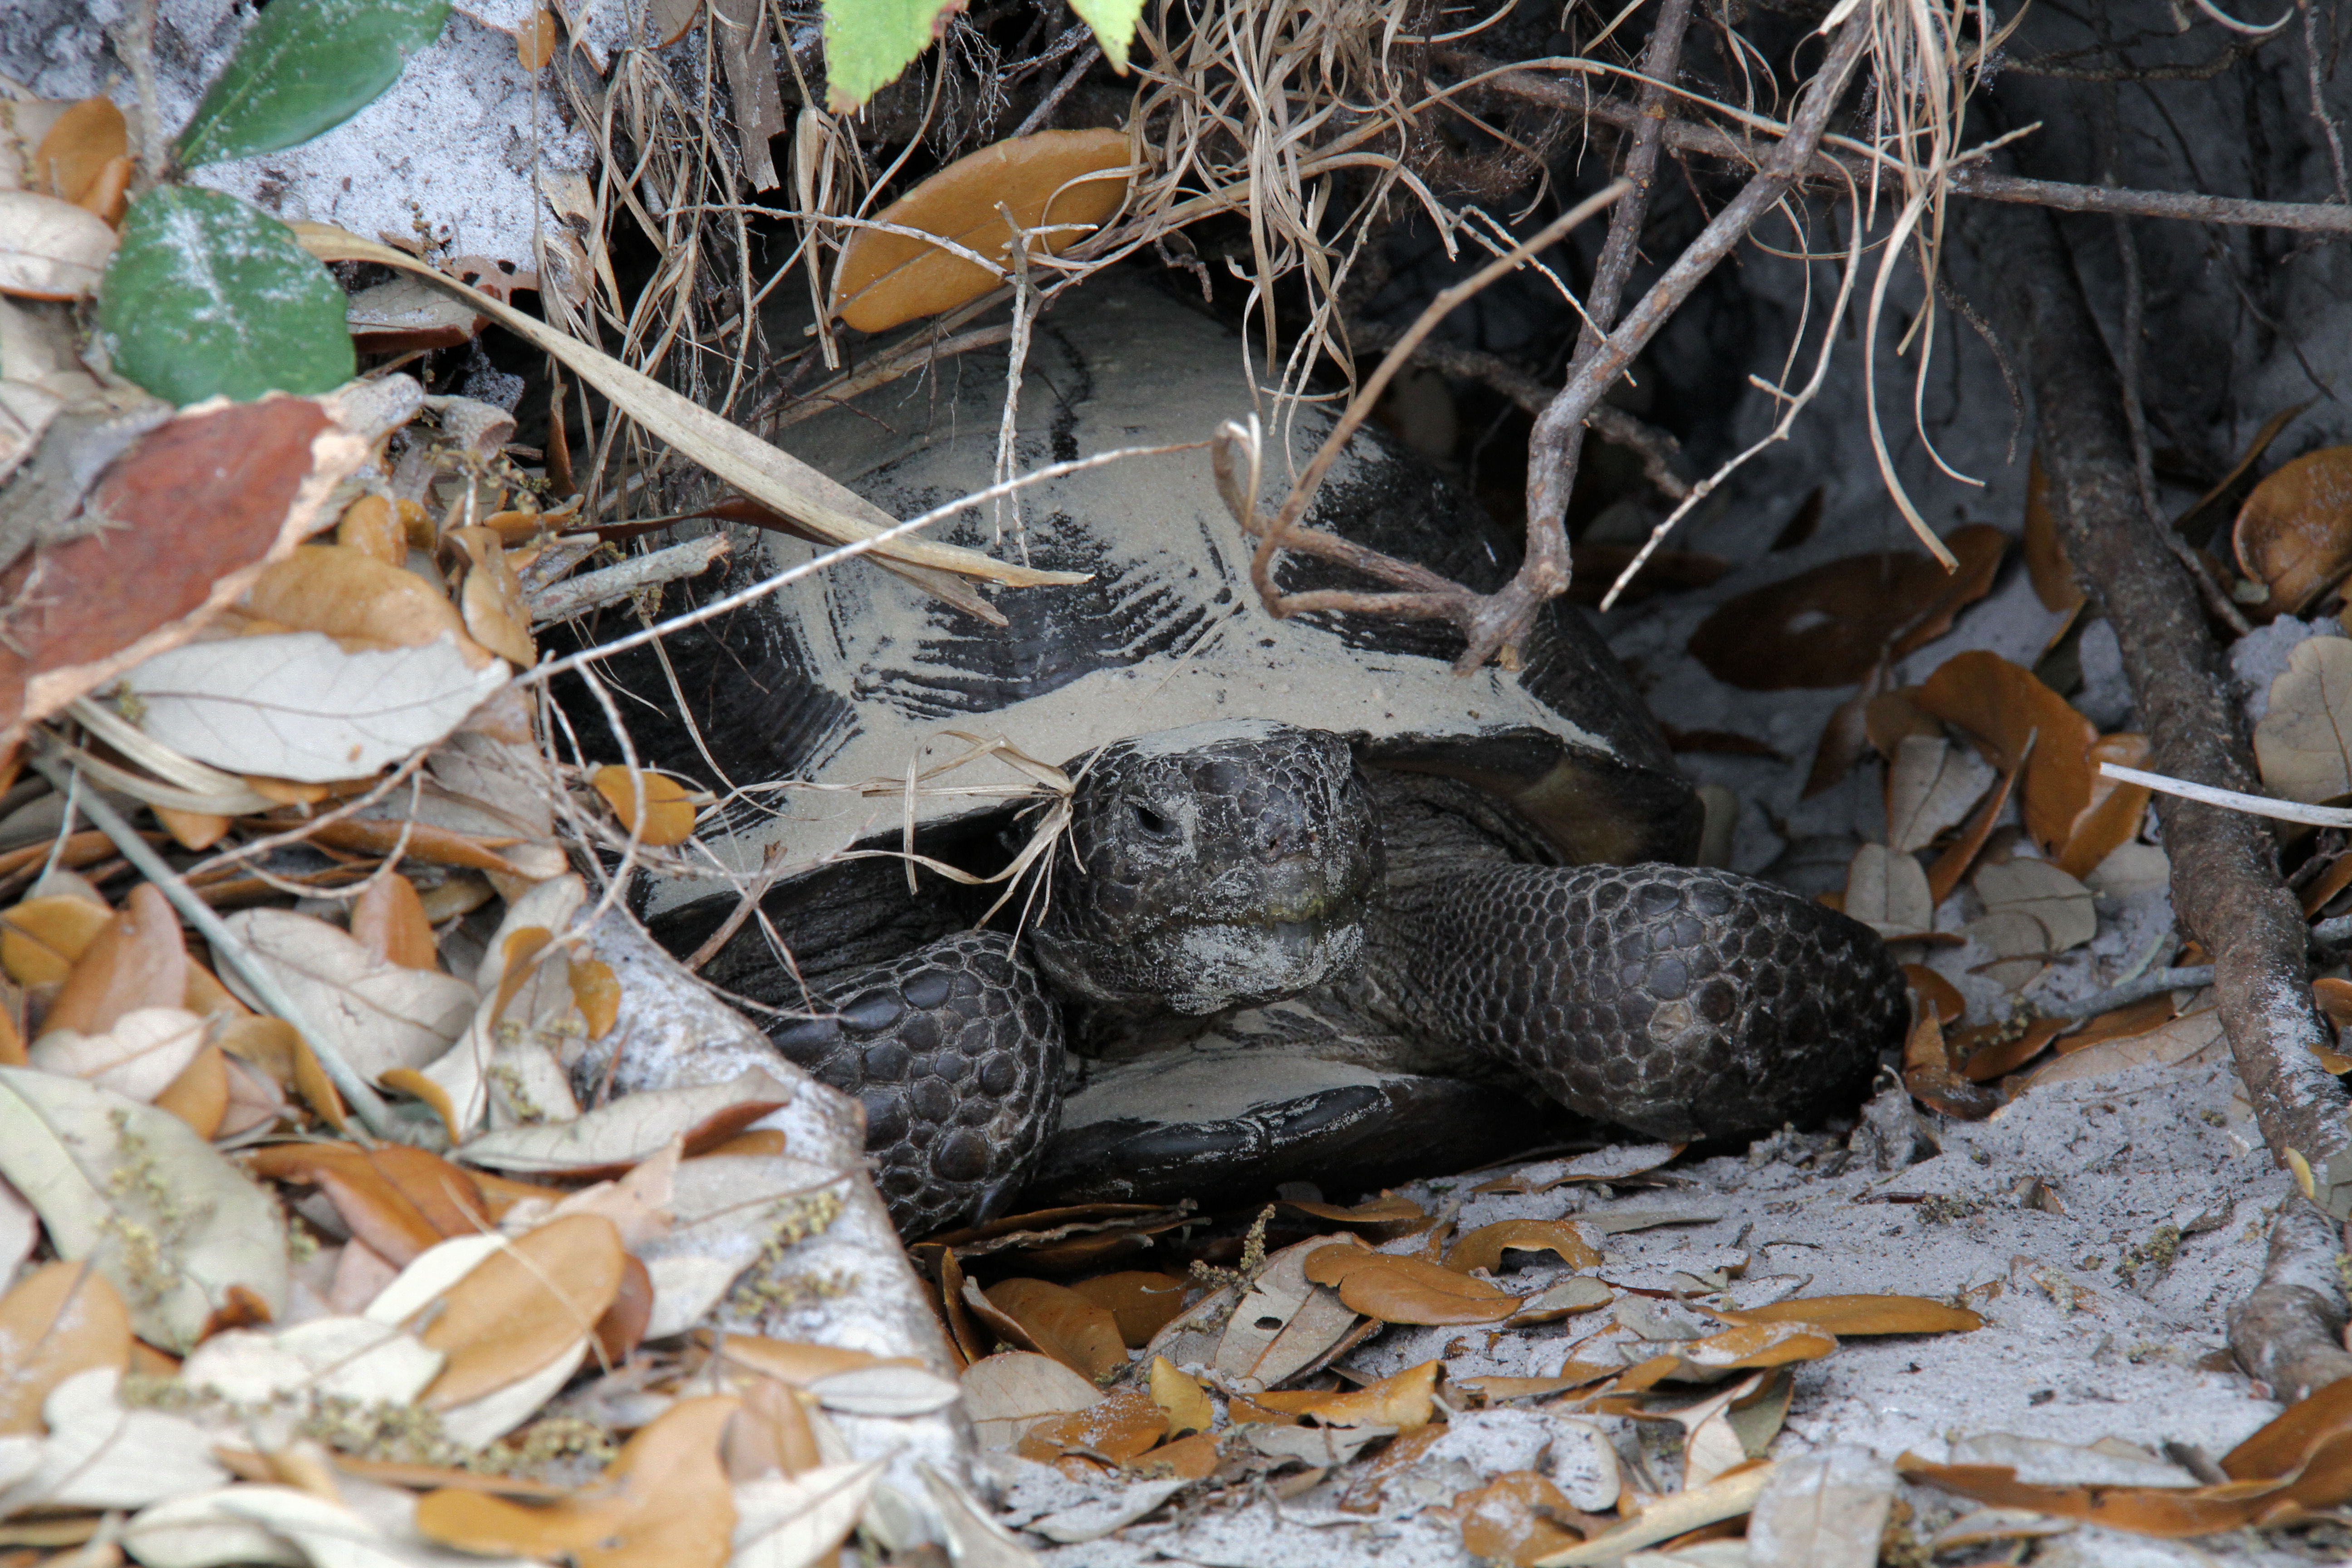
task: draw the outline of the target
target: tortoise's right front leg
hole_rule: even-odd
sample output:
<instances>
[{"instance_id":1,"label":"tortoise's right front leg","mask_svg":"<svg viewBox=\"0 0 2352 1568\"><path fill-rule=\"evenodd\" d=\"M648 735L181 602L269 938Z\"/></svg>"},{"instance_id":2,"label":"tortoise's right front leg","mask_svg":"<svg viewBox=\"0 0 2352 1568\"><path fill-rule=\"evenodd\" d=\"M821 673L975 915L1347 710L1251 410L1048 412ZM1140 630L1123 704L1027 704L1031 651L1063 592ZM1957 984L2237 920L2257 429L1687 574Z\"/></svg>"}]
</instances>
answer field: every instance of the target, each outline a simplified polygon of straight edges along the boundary
<instances>
[{"instance_id":1,"label":"tortoise's right front leg","mask_svg":"<svg viewBox=\"0 0 2352 1568\"><path fill-rule=\"evenodd\" d=\"M881 1193L901 1233L910 1237L989 1217L1019 1191L1039 1149L1058 1123L1065 1044L1060 1012L1018 946L1002 933L977 931L943 938L890 962L856 970L831 981L814 1017L777 1019L767 1031L782 1054L827 1084L861 1100L866 1114L868 1152Z\"/></svg>"}]
</instances>

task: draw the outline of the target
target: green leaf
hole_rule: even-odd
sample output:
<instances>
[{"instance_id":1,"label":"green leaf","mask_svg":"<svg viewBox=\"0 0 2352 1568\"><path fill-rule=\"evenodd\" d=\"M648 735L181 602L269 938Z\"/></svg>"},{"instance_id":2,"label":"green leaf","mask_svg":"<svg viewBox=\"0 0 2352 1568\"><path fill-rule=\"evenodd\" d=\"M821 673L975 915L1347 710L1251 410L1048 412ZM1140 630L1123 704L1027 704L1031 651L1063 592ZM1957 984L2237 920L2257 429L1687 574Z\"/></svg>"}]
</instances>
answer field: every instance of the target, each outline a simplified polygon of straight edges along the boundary
<instances>
[{"instance_id":1,"label":"green leaf","mask_svg":"<svg viewBox=\"0 0 2352 1568\"><path fill-rule=\"evenodd\" d=\"M428 47L439 37L449 10L449 0L273 0L238 42L226 67L208 89L177 142L178 157L187 166L265 153L296 145L334 128L376 99L398 79L407 56Z\"/></svg>"},{"instance_id":2,"label":"green leaf","mask_svg":"<svg viewBox=\"0 0 2352 1568\"><path fill-rule=\"evenodd\" d=\"M837 114L854 110L893 79L935 38L949 13L961 7L961 0L828 0L824 8L824 39L827 74L828 109Z\"/></svg>"},{"instance_id":3,"label":"green leaf","mask_svg":"<svg viewBox=\"0 0 2352 1568\"><path fill-rule=\"evenodd\" d=\"M1072 8L1093 29L1104 55L1121 75L1125 72L1130 44L1140 20L1144 0L1071 0Z\"/></svg>"},{"instance_id":4,"label":"green leaf","mask_svg":"<svg viewBox=\"0 0 2352 1568\"><path fill-rule=\"evenodd\" d=\"M217 395L248 402L273 389L303 395L327 392L351 379L356 367L342 291L323 266L303 250L286 226L236 197L202 188L164 186L146 193L131 205L100 287L99 324L115 370L157 395L184 405Z\"/></svg>"}]
</instances>

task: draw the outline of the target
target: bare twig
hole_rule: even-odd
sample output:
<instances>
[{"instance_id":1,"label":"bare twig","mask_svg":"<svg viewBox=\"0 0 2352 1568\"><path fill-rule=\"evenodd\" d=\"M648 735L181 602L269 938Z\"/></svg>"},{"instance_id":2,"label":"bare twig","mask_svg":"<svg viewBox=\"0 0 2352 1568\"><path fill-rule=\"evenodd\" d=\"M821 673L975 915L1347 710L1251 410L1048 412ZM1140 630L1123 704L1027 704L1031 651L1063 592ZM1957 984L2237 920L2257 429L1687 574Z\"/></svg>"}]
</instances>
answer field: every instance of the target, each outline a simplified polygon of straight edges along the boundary
<instances>
[{"instance_id":1,"label":"bare twig","mask_svg":"<svg viewBox=\"0 0 2352 1568\"><path fill-rule=\"evenodd\" d=\"M2302 14L2306 66L2306 81L2311 102L2311 115L2321 130L2328 153L2337 205L2352 202L2352 179L2347 179L2347 157L2338 127L2325 101L2316 8L2312 0L2296 0L2296 8Z\"/></svg>"},{"instance_id":2,"label":"bare twig","mask_svg":"<svg viewBox=\"0 0 2352 1568\"><path fill-rule=\"evenodd\" d=\"M668 548L631 558L611 567L553 583L528 600L533 625L566 619L660 584L700 574L729 553L730 542L727 534L715 532Z\"/></svg>"},{"instance_id":3,"label":"bare twig","mask_svg":"<svg viewBox=\"0 0 2352 1568\"><path fill-rule=\"evenodd\" d=\"M2336 1266L2345 1247L2339 1226L2309 1204L2291 1198L2273 1224L2262 1281L2230 1315L2230 1345L2242 1369L2270 1386L2274 1398L2287 1405L2299 1401L2315 1389L2352 1375L2352 1358L2341 1343L2347 1318L2344 1289Z\"/></svg>"},{"instance_id":4,"label":"bare twig","mask_svg":"<svg viewBox=\"0 0 2352 1568\"><path fill-rule=\"evenodd\" d=\"M1567 590L1570 574L1564 522L1584 418L1682 303L1795 184L1819 145L1830 114L1870 40L1870 10L1862 6L1837 30L1827 57L1802 95L1788 138L1769 152L1755 176L1715 217L1620 323L1589 353L1580 353L1568 382L1530 436L1528 489L1528 549L1514 581L1480 605L1456 670L1472 670L1499 654L1508 660L1539 605Z\"/></svg>"},{"instance_id":5,"label":"bare twig","mask_svg":"<svg viewBox=\"0 0 2352 1568\"><path fill-rule=\"evenodd\" d=\"M1101 56L1098 43L1089 43L1078 59L1022 122L1013 133L1017 137L1030 135L1043 127L1060 102L1078 83Z\"/></svg>"}]
</instances>

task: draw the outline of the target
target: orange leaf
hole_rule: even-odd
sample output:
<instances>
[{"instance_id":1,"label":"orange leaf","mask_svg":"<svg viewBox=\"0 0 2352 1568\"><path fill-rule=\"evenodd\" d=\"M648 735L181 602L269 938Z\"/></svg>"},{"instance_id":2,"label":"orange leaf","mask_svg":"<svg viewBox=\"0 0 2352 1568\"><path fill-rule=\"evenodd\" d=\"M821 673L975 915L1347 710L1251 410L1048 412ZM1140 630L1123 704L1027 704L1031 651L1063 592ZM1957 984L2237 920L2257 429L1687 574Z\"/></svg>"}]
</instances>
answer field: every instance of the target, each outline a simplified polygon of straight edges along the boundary
<instances>
[{"instance_id":1,"label":"orange leaf","mask_svg":"<svg viewBox=\"0 0 2352 1568\"><path fill-rule=\"evenodd\" d=\"M156 1096L152 1104L186 1122L201 1138L209 1139L216 1134L228 1110L230 1090L227 1063L218 1045L207 1043L176 1079Z\"/></svg>"},{"instance_id":2,"label":"orange leaf","mask_svg":"<svg viewBox=\"0 0 2352 1568\"><path fill-rule=\"evenodd\" d=\"M42 1402L56 1385L77 1373L100 1367L126 1368L132 1343L128 1311L113 1286L84 1261L60 1262L39 1268L0 1300L0 1434L43 1434Z\"/></svg>"},{"instance_id":3,"label":"orange leaf","mask_svg":"<svg viewBox=\"0 0 2352 1568\"><path fill-rule=\"evenodd\" d=\"M1112 1313L1125 1343L1130 1348L1140 1348L1184 1309L1188 1282L1179 1276L1150 1271L1122 1271L1076 1281L1070 1289Z\"/></svg>"},{"instance_id":4,"label":"orange leaf","mask_svg":"<svg viewBox=\"0 0 2352 1568\"><path fill-rule=\"evenodd\" d=\"M839 1373L883 1365L920 1366L920 1361L911 1357L881 1357L871 1352L836 1345L782 1341L758 1335L729 1333L718 1337L718 1352L723 1359L766 1377L798 1388Z\"/></svg>"},{"instance_id":5,"label":"orange leaf","mask_svg":"<svg viewBox=\"0 0 2352 1568\"><path fill-rule=\"evenodd\" d=\"M1949 1042L1948 1054L1960 1057L1959 1075L1973 1083L1986 1083L2000 1079L2034 1058L2057 1037L2068 1020L2061 1018L2032 1019L2018 1036L1975 1047L1975 1039L1999 1034L1998 1026L1982 1026L1983 1037L1978 1029L1965 1030Z\"/></svg>"},{"instance_id":6,"label":"orange leaf","mask_svg":"<svg viewBox=\"0 0 2352 1568\"><path fill-rule=\"evenodd\" d=\"M635 776L642 783L644 805L641 840L649 846L667 847L681 843L692 836L697 813L685 786L667 775L640 771ZM625 830L638 818L638 805L628 768L619 764L607 764L597 769L590 780L593 788L605 800Z\"/></svg>"},{"instance_id":7,"label":"orange leaf","mask_svg":"<svg viewBox=\"0 0 2352 1568\"><path fill-rule=\"evenodd\" d=\"M1847 1294L1788 1300L1751 1310L1710 1309L1712 1315L1738 1324L1798 1322L1819 1328L1839 1337L1968 1331L1982 1327L1983 1321L1978 1313L1917 1296Z\"/></svg>"},{"instance_id":8,"label":"orange leaf","mask_svg":"<svg viewBox=\"0 0 2352 1568\"><path fill-rule=\"evenodd\" d=\"M2104 761L2132 767L2144 767L2150 749L2147 736L2126 732L2101 737L2089 747L2087 757L2092 772L2091 801L2075 818L2056 864L2078 880L2098 866L2111 852L2135 837L2152 795L2148 787L2111 779L2097 772Z\"/></svg>"},{"instance_id":9,"label":"orange leaf","mask_svg":"<svg viewBox=\"0 0 2352 1568\"><path fill-rule=\"evenodd\" d=\"M1672 1350L1624 1370L1612 1385L1614 1392L1639 1392L1668 1378L1704 1380L1719 1372L1769 1367L1822 1358L1836 1349L1836 1337L1811 1324L1794 1321L1745 1323L1701 1339L1676 1342Z\"/></svg>"},{"instance_id":10,"label":"orange leaf","mask_svg":"<svg viewBox=\"0 0 2352 1568\"><path fill-rule=\"evenodd\" d=\"M1521 1299L1487 1283L1419 1258L1395 1257L1355 1247L1333 1246L1311 1255L1304 1270L1307 1280L1335 1287L1342 1303L1352 1310L1385 1322L1427 1325L1498 1321L1518 1309Z\"/></svg>"},{"instance_id":11,"label":"orange leaf","mask_svg":"<svg viewBox=\"0 0 2352 1568\"><path fill-rule=\"evenodd\" d=\"M2078 818L2092 803L2094 773L2089 752L2098 735L2088 721L2027 670L1990 652L1971 650L1948 658L1917 691L1919 706L1985 741L2002 772L2013 771L2024 760L2022 810L2027 829L2048 854L2054 858L2070 837Z\"/></svg>"},{"instance_id":12,"label":"orange leaf","mask_svg":"<svg viewBox=\"0 0 2352 1568\"><path fill-rule=\"evenodd\" d=\"M407 558L408 543L404 521L384 496L368 494L351 503L338 521L334 542L341 547L396 567L404 567Z\"/></svg>"},{"instance_id":13,"label":"orange leaf","mask_svg":"<svg viewBox=\"0 0 2352 1568\"><path fill-rule=\"evenodd\" d=\"M720 1568L729 1559L736 1515L730 1482L719 1457L719 1442L740 1404L731 1395L683 1399L631 1437L599 1484L550 1507L535 1507L453 1488L429 1493L416 1503L416 1530L448 1545L482 1554L520 1554L550 1559L567 1555L581 1568Z\"/></svg>"},{"instance_id":14,"label":"orange leaf","mask_svg":"<svg viewBox=\"0 0 2352 1568\"><path fill-rule=\"evenodd\" d=\"M2297 1472L2322 1442L2352 1429L2352 1377L2325 1384L2290 1406L2221 1458L2218 1465L2224 1475L2236 1481L2273 1479Z\"/></svg>"},{"instance_id":15,"label":"orange leaf","mask_svg":"<svg viewBox=\"0 0 2352 1568\"><path fill-rule=\"evenodd\" d=\"M1748 690L1851 686L1885 659L1899 657L1943 634L1958 610L1987 593L2008 543L2008 535L1986 523L1958 528L1945 542L1960 562L1958 573L1949 574L1931 557L1915 551L1872 552L1832 561L1730 599L1712 613L1691 637L1689 649L1717 679Z\"/></svg>"},{"instance_id":16,"label":"orange leaf","mask_svg":"<svg viewBox=\"0 0 2352 1568\"><path fill-rule=\"evenodd\" d=\"M518 62L523 70L534 73L545 68L554 52L559 37L555 18L550 12L542 8L537 10L515 30Z\"/></svg>"},{"instance_id":17,"label":"orange leaf","mask_svg":"<svg viewBox=\"0 0 2352 1568\"><path fill-rule=\"evenodd\" d=\"M43 1023L43 1032L68 1029L88 1036L107 1033L124 1014L144 1007L177 1007L185 995L187 958L178 916L159 889L143 882L133 889L122 910L100 930L73 965Z\"/></svg>"},{"instance_id":18,"label":"orange leaf","mask_svg":"<svg viewBox=\"0 0 2352 1568\"><path fill-rule=\"evenodd\" d=\"M226 835L231 824L231 818L216 814L187 812L162 806L151 806L156 817L177 843L189 850L200 850L209 847Z\"/></svg>"},{"instance_id":19,"label":"orange leaf","mask_svg":"<svg viewBox=\"0 0 2352 1568\"><path fill-rule=\"evenodd\" d=\"M1030 238L1031 250L1057 254L1108 219L1124 201L1128 186L1129 142L1125 132L1113 130L1051 131L997 143L959 160L929 177L878 215L878 221L945 237L993 260L1003 261L1013 240L996 206L1003 203ZM856 229L844 246L833 279L832 308L850 327L871 333L957 307L997 289L999 279L978 266L922 239L876 229Z\"/></svg>"},{"instance_id":20,"label":"orange leaf","mask_svg":"<svg viewBox=\"0 0 2352 1568\"><path fill-rule=\"evenodd\" d=\"M355 902L351 914L351 935L373 954L390 963L413 969L440 971L437 944L415 888L407 877L393 872L377 879Z\"/></svg>"},{"instance_id":21,"label":"orange leaf","mask_svg":"<svg viewBox=\"0 0 2352 1568\"><path fill-rule=\"evenodd\" d=\"M496 529L477 525L451 530L447 537L473 563L460 587L459 601L467 628L478 643L519 667L527 668L536 661L536 648L530 628L531 617L522 603L520 584L510 563L505 558L503 541Z\"/></svg>"},{"instance_id":22,"label":"orange leaf","mask_svg":"<svg viewBox=\"0 0 2352 1568\"><path fill-rule=\"evenodd\" d=\"M1255 1396L1263 1406L1293 1416L1310 1416L1324 1426L1383 1425L1407 1429L1427 1425L1433 1415L1435 1380L1443 1363L1433 1359L1360 1388L1342 1391L1270 1391Z\"/></svg>"},{"instance_id":23,"label":"orange leaf","mask_svg":"<svg viewBox=\"0 0 2352 1568\"><path fill-rule=\"evenodd\" d=\"M420 1402L433 1410L462 1405L541 1370L588 1336L619 1293L625 1254L616 1226L602 1215L570 1215L550 1221L485 1259L438 1298L438 1314L428 1305L418 1338L449 1358Z\"/></svg>"},{"instance_id":24,"label":"orange leaf","mask_svg":"<svg viewBox=\"0 0 2352 1568\"><path fill-rule=\"evenodd\" d=\"M1190 1480L1205 1479L1215 1471L1219 1459L1216 1437L1204 1432L1184 1436L1150 1451L1132 1466L1129 1472L1143 1478L1170 1477Z\"/></svg>"},{"instance_id":25,"label":"orange leaf","mask_svg":"<svg viewBox=\"0 0 2352 1568\"><path fill-rule=\"evenodd\" d=\"M1967 1120L1979 1120L1990 1115L2001 1102L1999 1093L1967 1081L1955 1072L1947 1050L1941 1026L1932 1011L1922 1011L1906 1037L1902 1077L1906 1091L1935 1110Z\"/></svg>"},{"instance_id":26,"label":"orange leaf","mask_svg":"<svg viewBox=\"0 0 2352 1568\"><path fill-rule=\"evenodd\" d=\"M1902 967L1906 980L1924 1005L1931 1008L1939 1021L1948 1023L1965 1013L1965 1001L1956 986L1938 973L1916 963L1906 963Z\"/></svg>"},{"instance_id":27,"label":"orange leaf","mask_svg":"<svg viewBox=\"0 0 2352 1568\"><path fill-rule=\"evenodd\" d=\"M2137 1037L2169 1023L2179 1013L2168 992L2093 1017L2078 1032L2060 1037L2054 1044L2057 1053L2064 1055L2113 1040ZM2330 982L2315 982L2315 988Z\"/></svg>"},{"instance_id":28,"label":"orange leaf","mask_svg":"<svg viewBox=\"0 0 2352 1568\"><path fill-rule=\"evenodd\" d=\"M2272 589L2266 609L2287 615L2298 615L2352 571L2352 447L2324 447L2288 462L2256 485L2242 507L2231 535L2237 561L2245 576Z\"/></svg>"},{"instance_id":29,"label":"orange leaf","mask_svg":"<svg viewBox=\"0 0 2352 1568\"><path fill-rule=\"evenodd\" d=\"M0 916L0 965L10 979L24 986L62 983L76 962L114 918L110 908L73 895L51 895L26 900Z\"/></svg>"},{"instance_id":30,"label":"orange leaf","mask_svg":"<svg viewBox=\"0 0 2352 1568\"><path fill-rule=\"evenodd\" d=\"M1567 1222L1522 1219L1498 1222L1480 1226L1456 1239L1445 1257L1445 1268L1466 1273L1474 1269L1498 1270L1505 1250L1550 1251L1572 1269L1597 1266L1602 1259Z\"/></svg>"},{"instance_id":31,"label":"orange leaf","mask_svg":"<svg viewBox=\"0 0 2352 1568\"><path fill-rule=\"evenodd\" d=\"M1098 1383L1129 1365L1124 1341L1112 1312L1068 1288L1033 1279L1013 1279L999 1282L982 1292L989 1303L1026 1331L1036 1349Z\"/></svg>"},{"instance_id":32,"label":"orange leaf","mask_svg":"<svg viewBox=\"0 0 2352 1568\"><path fill-rule=\"evenodd\" d=\"M1069 1452L1124 1464L1152 1448L1170 1429L1171 1414L1144 1391L1131 1387L1116 1390L1082 1410L1049 1418L1035 1425L1022 1438L1014 1450L1023 1458L1048 1463Z\"/></svg>"},{"instance_id":33,"label":"orange leaf","mask_svg":"<svg viewBox=\"0 0 2352 1568\"><path fill-rule=\"evenodd\" d=\"M310 630L373 646L420 647L449 635L471 668L484 668L491 655L469 637L457 609L425 578L354 549L340 545L302 545L288 558L264 569L239 603L245 612L296 630Z\"/></svg>"},{"instance_id":34,"label":"orange leaf","mask_svg":"<svg viewBox=\"0 0 2352 1568\"><path fill-rule=\"evenodd\" d=\"M1502 1561L1524 1568L1551 1554L1580 1544L1587 1536L1575 1526L1588 1520L1549 1479L1530 1469L1502 1473L1485 1487L1456 1495L1454 1507L1460 1519L1464 1549L1475 1559ZM1591 1520L1595 1533L1604 1521Z\"/></svg>"},{"instance_id":35,"label":"orange leaf","mask_svg":"<svg viewBox=\"0 0 2352 1568\"><path fill-rule=\"evenodd\" d=\"M610 1031L617 1018L621 994L617 978L610 966L600 960L571 960L568 976L575 1005L580 1008L590 1039L600 1039Z\"/></svg>"},{"instance_id":36,"label":"orange leaf","mask_svg":"<svg viewBox=\"0 0 2352 1568\"><path fill-rule=\"evenodd\" d=\"M1167 1430L1172 1434L1209 1431L1213 1422L1213 1408L1200 1383L1162 1356L1153 1356L1149 1372L1149 1388L1152 1398L1167 1414Z\"/></svg>"},{"instance_id":37,"label":"orange leaf","mask_svg":"<svg viewBox=\"0 0 2352 1568\"><path fill-rule=\"evenodd\" d=\"M2058 612L2077 608L2086 601L2056 530L2054 515L2050 507L2047 480L2037 452L2030 459L2023 532L2023 558L2036 595L2046 609Z\"/></svg>"},{"instance_id":38,"label":"orange leaf","mask_svg":"<svg viewBox=\"0 0 2352 1568\"><path fill-rule=\"evenodd\" d=\"M366 1150L343 1142L309 1142L266 1146L243 1156L248 1169L257 1176L320 1186L355 1237L401 1268L427 1247L450 1237L482 1234L492 1228L488 1207L473 1175L429 1152L406 1145L383 1144Z\"/></svg>"},{"instance_id":39,"label":"orange leaf","mask_svg":"<svg viewBox=\"0 0 2352 1568\"><path fill-rule=\"evenodd\" d=\"M27 173L34 178L30 187L79 205L111 224L121 217L122 183L116 165L128 165L128 126L120 110L107 98L96 97L75 102L58 116L37 148Z\"/></svg>"}]
</instances>

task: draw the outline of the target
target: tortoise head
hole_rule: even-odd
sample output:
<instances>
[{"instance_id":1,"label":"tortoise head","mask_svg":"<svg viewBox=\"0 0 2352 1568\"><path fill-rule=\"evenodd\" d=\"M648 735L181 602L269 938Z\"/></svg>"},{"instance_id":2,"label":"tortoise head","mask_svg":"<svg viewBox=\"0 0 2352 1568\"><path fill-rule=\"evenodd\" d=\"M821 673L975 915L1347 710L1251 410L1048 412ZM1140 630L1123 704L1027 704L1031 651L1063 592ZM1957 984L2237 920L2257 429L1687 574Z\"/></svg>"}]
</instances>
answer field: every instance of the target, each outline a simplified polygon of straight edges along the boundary
<instances>
[{"instance_id":1,"label":"tortoise head","mask_svg":"<svg viewBox=\"0 0 2352 1568\"><path fill-rule=\"evenodd\" d=\"M1056 851L1049 908L1033 935L1039 963L1065 988L1096 1003L1199 1014L1285 997L1326 980L1360 954L1367 906L1381 879L1381 849L1377 818L1344 738L1265 721L1202 724L1134 737L1068 764L1079 775L1070 831Z\"/></svg>"}]
</instances>

